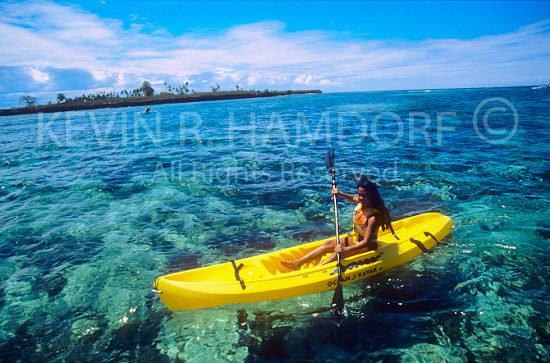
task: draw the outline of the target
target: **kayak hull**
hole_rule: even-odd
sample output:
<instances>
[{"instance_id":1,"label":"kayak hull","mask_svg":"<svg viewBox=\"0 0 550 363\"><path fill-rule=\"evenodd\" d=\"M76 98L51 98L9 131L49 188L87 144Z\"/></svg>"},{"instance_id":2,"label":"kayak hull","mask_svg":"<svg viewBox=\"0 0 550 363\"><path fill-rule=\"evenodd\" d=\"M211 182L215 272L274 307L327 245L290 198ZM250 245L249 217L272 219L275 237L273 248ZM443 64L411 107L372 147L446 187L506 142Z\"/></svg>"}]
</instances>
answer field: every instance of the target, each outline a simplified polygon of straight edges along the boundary
<instances>
[{"instance_id":1,"label":"kayak hull","mask_svg":"<svg viewBox=\"0 0 550 363\"><path fill-rule=\"evenodd\" d=\"M155 290L165 305L173 311L198 309L229 304L276 300L317 293L336 289L338 276L335 262L320 266L315 266L331 253L303 265L295 271L283 266L280 262L286 260L296 260L331 238L322 240L235 261L166 275L157 279L154 284ZM344 269L343 275L344 285L352 283L387 270L411 260L423 252L427 252L449 233L452 228L452 222L450 218L438 213L426 213L394 222L393 224L397 238L387 231L379 231L378 238L379 249L346 258L342 262ZM340 236L354 238L351 234Z\"/></svg>"}]
</instances>

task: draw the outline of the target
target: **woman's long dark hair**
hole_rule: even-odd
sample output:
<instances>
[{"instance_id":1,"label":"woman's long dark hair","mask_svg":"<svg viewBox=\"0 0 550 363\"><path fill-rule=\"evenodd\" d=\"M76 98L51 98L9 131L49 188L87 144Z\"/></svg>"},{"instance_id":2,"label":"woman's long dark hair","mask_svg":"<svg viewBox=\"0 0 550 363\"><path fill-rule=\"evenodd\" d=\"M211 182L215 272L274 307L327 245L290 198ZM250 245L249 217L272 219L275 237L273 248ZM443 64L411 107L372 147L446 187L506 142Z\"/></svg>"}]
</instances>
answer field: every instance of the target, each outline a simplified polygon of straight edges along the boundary
<instances>
[{"instance_id":1,"label":"woman's long dark hair","mask_svg":"<svg viewBox=\"0 0 550 363\"><path fill-rule=\"evenodd\" d=\"M366 178L362 178L359 183L358 187L363 188L366 192L369 200L372 207L376 208L380 213L379 223L383 231L387 229L393 230L391 226L391 217L389 211L385 205L384 201L381 197L375 184L370 181Z\"/></svg>"}]
</instances>

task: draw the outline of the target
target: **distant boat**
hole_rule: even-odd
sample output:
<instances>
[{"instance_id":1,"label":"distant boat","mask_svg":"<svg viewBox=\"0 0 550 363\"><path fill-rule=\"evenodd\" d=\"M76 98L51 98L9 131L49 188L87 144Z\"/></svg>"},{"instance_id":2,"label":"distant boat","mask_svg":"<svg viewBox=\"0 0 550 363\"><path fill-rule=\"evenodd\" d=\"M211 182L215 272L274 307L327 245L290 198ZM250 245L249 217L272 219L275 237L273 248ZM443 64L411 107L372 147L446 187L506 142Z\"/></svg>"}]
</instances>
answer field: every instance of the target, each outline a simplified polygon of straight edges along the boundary
<instances>
[{"instance_id":1,"label":"distant boat","mask_svg":"<svg viewBox=\"0 0 550 363\"><path fill-rule=\"evenodd\" d=\"M412 93L428 93L432 92L432 91L428 89L424 90L418 89L414 89L416 90L410 90L407 92Z\"/></svg>"}]
</instances>

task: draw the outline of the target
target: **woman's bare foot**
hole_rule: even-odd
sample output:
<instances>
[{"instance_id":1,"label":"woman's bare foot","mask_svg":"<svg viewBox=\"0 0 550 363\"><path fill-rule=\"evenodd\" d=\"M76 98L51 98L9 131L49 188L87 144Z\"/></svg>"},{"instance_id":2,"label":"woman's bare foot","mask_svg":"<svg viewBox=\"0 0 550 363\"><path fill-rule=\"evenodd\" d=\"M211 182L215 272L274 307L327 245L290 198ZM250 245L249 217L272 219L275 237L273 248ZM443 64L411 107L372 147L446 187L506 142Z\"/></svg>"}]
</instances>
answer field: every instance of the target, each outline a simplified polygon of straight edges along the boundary
<instances>
[{"instance_id":1,"label":"woman's bare foot","mask_svg":"<svg viewBox=\"0 0 550 363\"><path fill-rule=\"evenodd\" d=\"M293 270L298 270L300 267L297 262L298 261L281 261L281 264L284 266Z\"/></svg>"}]
</instances>

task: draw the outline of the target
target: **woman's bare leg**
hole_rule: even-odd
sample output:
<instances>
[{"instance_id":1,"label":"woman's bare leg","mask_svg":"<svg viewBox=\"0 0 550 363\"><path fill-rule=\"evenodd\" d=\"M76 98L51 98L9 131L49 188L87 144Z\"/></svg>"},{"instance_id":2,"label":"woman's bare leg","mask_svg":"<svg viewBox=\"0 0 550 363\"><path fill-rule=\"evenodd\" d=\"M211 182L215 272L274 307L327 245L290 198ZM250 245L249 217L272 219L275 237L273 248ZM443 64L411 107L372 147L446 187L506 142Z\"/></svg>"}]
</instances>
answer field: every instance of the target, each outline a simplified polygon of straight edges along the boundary
<instances>
[{"instance_id":1,"label":"woman's bare leg","mask_svg":"<svg viewBox=\"0 0 550 363\"><path fill-rule=\"evenodd\" d=\"M336 239L330 239L322 244L322 245L311 251L299 259L294 261L280 261L284 266L295 270L298 270L304 263L322 256L328 252L334 249L336 243ZM341 237L339 242L347 247L347 241L346 243L347 238Z\"/></svg>"},{"instance_id":2,"label":"woman's bare leg","mask_svg":"<svg viewBox=\"0 0 550 363\"><path fill-rule=\"evenodd\" d=\"M351 252L346 252L341 254L341 258L343 259L359 254L370 251L369 247L365 247ZM325 260L318 264L318 266L324 265L337 260L337 253L335 252Z\"/></svg>"}]
</instances>

